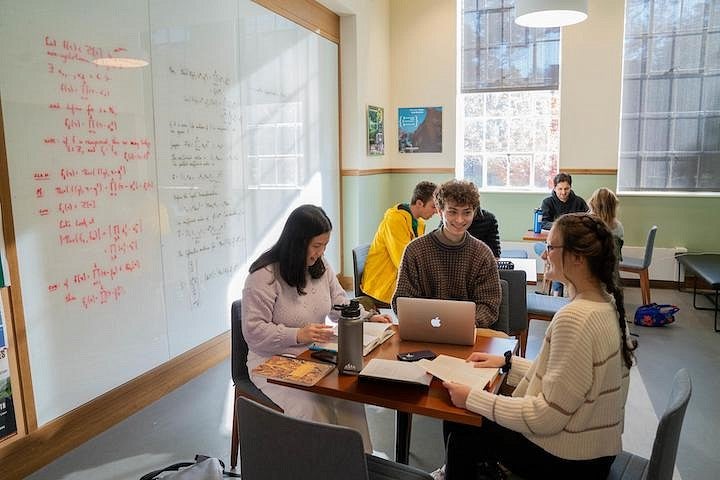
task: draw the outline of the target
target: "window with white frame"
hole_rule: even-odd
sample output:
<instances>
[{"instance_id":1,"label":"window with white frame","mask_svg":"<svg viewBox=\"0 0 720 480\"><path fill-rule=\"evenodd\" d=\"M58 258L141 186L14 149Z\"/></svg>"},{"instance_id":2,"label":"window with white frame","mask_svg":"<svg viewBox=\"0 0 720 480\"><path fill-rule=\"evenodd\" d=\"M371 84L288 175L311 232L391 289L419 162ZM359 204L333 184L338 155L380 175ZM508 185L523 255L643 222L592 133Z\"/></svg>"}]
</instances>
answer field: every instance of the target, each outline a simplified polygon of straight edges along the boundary
<instances>
[{"instance_id":1,"label":"window with white frame","mask_svg":"<svg viewBox=\"0 0 720 480\"><path fill-rule=\"evenodd\" d=\"M558 171L560 100L558 87L559 77L560 29L528 29L515 24L514 0L463 0L461 13L461 96L463 148L462 162L457 168L459 176L474 182L482 189L547 190L550 180Z\"/></svg>"},{"instance_id":2,"label":"window with white frame","mask_svg":"<svg viewBox=\"0 0 720 480\"><path fill-rule=\"evenodd\" d=\"M625 18L624 60L620 149L618 173L618 191L626 192L720 192L720 0L627 0Z\"/></svg>"}]
</instances>

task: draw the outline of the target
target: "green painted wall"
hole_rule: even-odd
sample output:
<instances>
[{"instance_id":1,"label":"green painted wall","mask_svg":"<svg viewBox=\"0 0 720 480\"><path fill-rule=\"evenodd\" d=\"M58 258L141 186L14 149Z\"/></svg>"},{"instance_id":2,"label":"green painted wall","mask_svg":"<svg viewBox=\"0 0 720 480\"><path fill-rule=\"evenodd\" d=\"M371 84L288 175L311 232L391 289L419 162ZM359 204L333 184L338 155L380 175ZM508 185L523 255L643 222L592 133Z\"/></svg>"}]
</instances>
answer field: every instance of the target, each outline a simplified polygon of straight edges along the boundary
<instances>
[{"instance_id":1,"label":"green painted wall","mask_svg":"<svg viewBox=\"0 0 720 480\"><path fill-rule=\"evenodd\" d=\"M659 226L655 244L659 247L685 246L691 252L720 252L720 197L675 197L621 196L619 217L625 227L625 245L644 246L648 229L654 224ZM378 223L389 206L409 199L416 183L422 180L429 180L438 183L451 179L450 175L426 174L384 174L378 175L343 177L343 222L344 254L343 273L352 276L352 260L351 251L354 246L371 241ZM546 194L514 193L481 193L481 205L495 214L499 221L501 239L507 241L520 241L523 232L531 227L533 209L539 206ZM587 201L595 189L603 186L616 190L616 175L573 175L573 189ZM431 228L437 225L438 219L437 215L427 224Z\"/></svg>"}]
</instances>

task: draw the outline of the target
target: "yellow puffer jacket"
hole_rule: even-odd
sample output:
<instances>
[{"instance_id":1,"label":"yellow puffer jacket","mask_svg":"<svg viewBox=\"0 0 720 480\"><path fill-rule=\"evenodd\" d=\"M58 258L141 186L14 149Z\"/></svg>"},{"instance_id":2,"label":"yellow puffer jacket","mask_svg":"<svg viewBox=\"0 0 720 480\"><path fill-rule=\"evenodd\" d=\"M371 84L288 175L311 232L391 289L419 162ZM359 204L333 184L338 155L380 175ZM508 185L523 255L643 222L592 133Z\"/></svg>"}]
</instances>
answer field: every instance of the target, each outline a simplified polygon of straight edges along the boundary
<instances>
[{"instance_id":1,"label":"yellow puffer jacket","mask_svg":"<svg viewBox=\"0 0 720 480\"><path fill-rule=\"evenodd\" d=\"M398 204L386 211L372 242L369 250L361 283L362 290L368 295L386 303L390 303L395 289L400 262L405 248L415 237L412 227L412 216L408 211L400 209ZM419 237L425 233L425 221L419 217L417 229Z\"/></svg>"}]
</instances>

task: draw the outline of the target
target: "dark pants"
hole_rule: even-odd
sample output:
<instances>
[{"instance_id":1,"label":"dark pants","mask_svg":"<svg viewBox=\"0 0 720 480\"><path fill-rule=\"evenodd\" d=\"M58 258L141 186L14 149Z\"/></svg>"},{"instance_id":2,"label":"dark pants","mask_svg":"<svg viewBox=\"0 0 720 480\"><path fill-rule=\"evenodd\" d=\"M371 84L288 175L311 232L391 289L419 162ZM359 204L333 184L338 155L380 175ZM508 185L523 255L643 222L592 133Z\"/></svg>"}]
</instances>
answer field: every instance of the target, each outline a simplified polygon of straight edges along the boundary
<instances>
[{"instance_id":1,"label":"dark pants","mask_svg":"<svg viewBox=\"0 0 720 480\"><path fill-rule=\"evenodd\" d=\"M508 429L484 418L481 428L451 422L443 421L443 431L446 447L446 480L475 480L482 464L494 465L499 462L515 474L527 479L581 479L586 480L607 479L614 456L604 457L588 460L569 460L556 457L530 441L523 435Z\"/></svg>"}]
</instances>

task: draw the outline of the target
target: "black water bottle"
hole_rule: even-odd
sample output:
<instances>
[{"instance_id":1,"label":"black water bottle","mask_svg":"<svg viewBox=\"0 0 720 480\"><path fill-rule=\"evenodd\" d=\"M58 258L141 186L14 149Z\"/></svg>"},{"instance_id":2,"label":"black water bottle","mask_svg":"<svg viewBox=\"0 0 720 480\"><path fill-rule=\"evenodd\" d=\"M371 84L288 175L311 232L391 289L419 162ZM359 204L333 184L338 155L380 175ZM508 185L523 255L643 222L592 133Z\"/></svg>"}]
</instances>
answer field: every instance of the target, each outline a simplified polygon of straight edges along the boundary
<instances>
[{"instance_id":1,"label":"black water bottle","mask_svg":"<svg viewBox=\"0 0 720 480\"><path fill-rule=\"evenodd\" d=\"M339 374L358 374L363 367L362 353L363 345L363 322L359 302L352 299L348 305L335 305L333 308L341 312L338 328L338 353L337 366Z\"/></svg>"}]
</instances>

